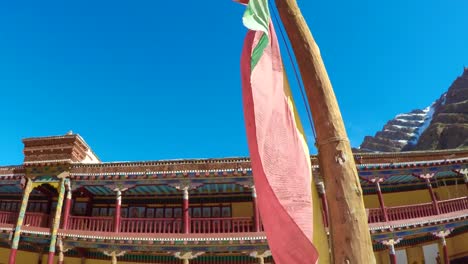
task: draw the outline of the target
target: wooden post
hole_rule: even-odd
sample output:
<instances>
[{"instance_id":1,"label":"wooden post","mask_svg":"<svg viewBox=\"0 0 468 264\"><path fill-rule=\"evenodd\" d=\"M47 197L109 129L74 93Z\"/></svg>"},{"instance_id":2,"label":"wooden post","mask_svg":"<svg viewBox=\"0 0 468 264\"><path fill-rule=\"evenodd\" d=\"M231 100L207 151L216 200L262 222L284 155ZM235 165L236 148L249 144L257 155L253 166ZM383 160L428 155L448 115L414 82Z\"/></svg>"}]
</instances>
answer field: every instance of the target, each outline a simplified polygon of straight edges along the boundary
<instances>
[{"instance_id":1,"label":"wooden post","mask_svg":"<svg viewBox=\"0 0 468 264\"><path fill-rule=\"evenodd\" d=\"M260 219L258 207L257 202L257 196L255 186L252 185L251 187L252 193L252 202L253 212L254 232L260 232Z\"/></svg>"},{"instance_id":2,"label":"wooden post","mask_svg":"<svg viewBox=\"0 0 468 264\"><path fill-rule=\"evenodd\" d=\"M399 238L392 238L387 240L381 241L381 243L389 248L389 252L390 262L392 264L396 264L397 262L395 249L395 245L399 243L403 239Z\"/></svg>"},{"instance_id":3,"label":"wooden post","mask_svg":"<svg viewBox=\"0 0 468 264\"><path fill-rule=\"evenodd\" d=\"M116 233L120 232L121 214L121 205L122 193L120 189L116 189L116 201L115 206L114 225L114 232Z\"/></svg>"},{"instance_id":4,"label":"wooden post","mask_svg":"<svg viewBox=\"0 0 468 264\"><path fill-rule=\"evenodd\" d=\"M468 168L467 168L460 170L460 171L463 177L467 191L468 191Z\"/></svg>"},{"instance_id":5,"label":"wooden post","mask_svg":"<svg viewBox=\"0 0 468 264\"><path fill-rule=\"evenodd\" d=\"M397 262L395 249L393 244L391 244L389 245L389 249L390 263L392 264L396 264Z\"/></svg>"},{"instance_id":6,"label":"wooden post","mask_svg":"<svg viewBox=\"0 0 468 264\"><path fill-rule=\"evenodd\" d=\"M384 203L383 196L381 191L380 184L379 180L376 180L375 184L376 184L377 191L379 202L380 208L381 208L385 223L389 221L387 211Z\"/></svg>"},{"instance_id":7,"label":"wooden post","mask_svg":"<svg viewBox=\"0 0 468 264\"><path fill-rule=\"evenodd\" d=\"M9 260L8 264L15 264L16 262L16 258L21 232L21 230L27 207L30 194L33 188L32 185L32 181L28 179L25 179L26 181L24 188L22 201L19 213L12 240L10 253Z\"/></svg>"},{"instance_id":8,"label":"wooden post","mask_svg":"<svg viewBox=\"0 0 468 264\"><path fill-rule=\"evenodd\" d=\"M333 258L335 263L375 263L375 259L372 246L363 199L363 194L360 184L355 163L342 118L334 92L321 57L319 49L299 9L295 0L275 0L278 11L291 43L301 74L313 118L317 136L317 143L320 171L324 178L327 191L332 195L327 195L330 217L330 224Z\"/></svg>"},{"instance_id":9,"label":"wooden post","mask_svg":"<svg viewBox=\"0 0 468 264\"><path fill-rule=\"evenodd\" d=\"M322 216L325 227L328 228L329 226L329 215L328 204L326 198L326 193L324 184L321 180L317 185L318 190L320 199L321 199L322 209ZM328 231L327 234L328 236Z\"/></svg>"},{"instance_id":10,"label":"wooden post","mask_svg":"<svg viewBox=\"0 0 468 264\"><path fill-rule=\"evenodd\" d=\"M62 227L63 229L67 229L68 227L68 222L70 213L72 197L72 192L69 180L67 183L67 193L64 208L63 218Z\"/></svg>"},{"instance_id":11,"label":"wooden post","mask_svg":"<svg viewBox=\"0 0 468 264\"><path fill-rule=\"evenodd\" d=\"M188 193L189 186L187 186L183 188L183 201L182 205L183 217L183 233L188 234L190 233L190 225L189 206L189 191Z\"/></svg>"},{"instance_id":12,"label":"wooden post","mask_svg":"<svg viewBox=\"0 0 468 264\"><path fill-rule=\"evenodd\" d=\"M431 178L425 178L430 194L434 209L434 213L438 215L439 214L440 214L439 208L438 206L438 202L435 196L430 179Z\"/></svg>"},{"instance_id":13,"label":"wooden post","mask_svg":"<svg viewBox=\"0 0 468 264\"><path fill-rule=\"evenodd\" d=\"M449 264L450 262L447 248L446 241L446 237L452 233L453 229L444 229L446 230L441 230L437 232L434 232L433 235L434 235L442 240L443 252L444 264Z\"/></svg>"},{"instance_id":14,"label":"wooden post","mask_svg":"<svg viewBox=\"0 0 468 264\"><path fill-rule=\"evenodd\" d=\"M448 256L448 251L446 243L446 239L445 236L443 236L441 237L443 246L443 251L444 263L446 264L450 264L449 255Z\"/></svg>"},{"instance_id":15,"label":"wooden post","mask_svg":"<svg viewBox=\"0 0 468 264\"><path fill-rule=\"evenodd\" d=\"M54 262L55 253L56 247L57 235L60 223L61 216L63 203L64 199L65 189L65 181L68 181L68 179L62 179L61 178L58 192L59 192L55 214L54 220L53 221L53 225L51 229L50 241L48 259L48 264L53 264Z\"/></svg>"}]
</instances>

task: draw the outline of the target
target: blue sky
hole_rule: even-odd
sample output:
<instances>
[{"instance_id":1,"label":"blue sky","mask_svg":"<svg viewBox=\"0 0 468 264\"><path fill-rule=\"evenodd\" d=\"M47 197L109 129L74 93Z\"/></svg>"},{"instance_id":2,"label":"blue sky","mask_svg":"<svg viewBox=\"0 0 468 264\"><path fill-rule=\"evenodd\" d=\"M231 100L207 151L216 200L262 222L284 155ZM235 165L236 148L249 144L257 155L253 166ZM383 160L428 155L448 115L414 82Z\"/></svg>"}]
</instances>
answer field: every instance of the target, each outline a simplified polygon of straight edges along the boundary
<instances>
[{"instance_id":1,"label":"blue sky","mask_svg":"<svg viewBox=\"0 0 468 264\"><path fill-rule=\"evenodd\" d=\"M243 119L239 67L239 59L246 31L241 22L244 7L229 0L201 1L92 1L1 1L0 6L0 86L1 95L0 165L20 164L23 158L21 138L63 134L70 130L81 134L103 161L244 156L248 155ZM468 23L466 19L467 1L461 0L327 1L297 0L319 46L338 99L352 146L358 146L365 135L373 135L389 119L399 113L425 107L440 96L468 63Z\"/></svg>"}]
</instances>

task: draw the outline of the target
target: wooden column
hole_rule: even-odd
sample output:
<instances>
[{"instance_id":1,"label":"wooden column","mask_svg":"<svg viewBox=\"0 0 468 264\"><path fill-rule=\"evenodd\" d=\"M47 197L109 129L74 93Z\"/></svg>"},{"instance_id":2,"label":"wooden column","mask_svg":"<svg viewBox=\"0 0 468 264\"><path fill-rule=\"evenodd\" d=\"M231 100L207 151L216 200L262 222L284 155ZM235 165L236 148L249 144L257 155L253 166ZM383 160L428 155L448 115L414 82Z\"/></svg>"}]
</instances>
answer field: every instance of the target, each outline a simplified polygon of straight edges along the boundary
<instances>
[{"instance_id":1,"label":"wooden column","mask_svg":"<svg viewBox=\"0 0 468 264\"><path fill-rule=\"evenodd\" d=\"M444 264L450 264L450 262L447 248L446 241L446 239L444 235L443 237L441 237L443 245L443 250Z\"/></svg>"},{"instance_id":2,"label":"wooden column","mask_svg":"<svg viewBox=\"0 0 468 264\"><path fill-rule=\"evenodd\" d=\"M316 184L321 201L322 207L322 216L325 227L329 228L329 219L328 204L326 198L326 192L324 184L322 181L321 181ZM328 232L327 230L327 234L328 236Z\"/></svg>"},{"instance_id":3,"label":"wooden column","mask_svg":"<svg viewBox=\"0 0 468 264\"><path fill-rule=\"evenodd\" d=\"M189 194L188 189L189 191L189 186L185 186L183 189L183 200L182 204L183 220L183 233L188 234L190 233L190 224L189 205Z\"/></svg>"},{"instance_id":4,"label":"wooden column","mask_svg":"<svg viewBox=\"0 0 468 264\"><path fill-rule=\"evenodd\" d=\"M399 243L401 240L401 238L394 238L382 241L381 242L381 243L389 248L389 252L390 262L392 264L396 264L397 262L396 258L395 245Z\"/></svg>"},{"instance_id":5,"label":"wooden column","mask_svg":"<svg viewBox=\"0 0 468 264\"><path fill-rule=\"evenodd\" d=\"M63 240L60 238L58 238L57 242L58 250L59 248L58 264L64 264L64 253L71 249L69 248L65 248L63 244Z\"/></svg>"},{"instance_id":6,"label":"wooden column","mask_svg":"<svg viewBox=\"0 0 468 264\"><path fill-rule=\"evenodd\" d=\"M253 217L253 222L254 232L260 232L261 230L260 225L261 227L259 212L257 201L257 196L255 186L252 185L251 187L252 193L252 199Z\"/></svg>"},{"instance_id":7,"label":"wooden column","mask_svg":"<svg viewBox=\"0 0 468 264\"><path fill-rule=\"evenodd\" d=\"M380 182L384 180L382 179L377 179L375 182L377 190L377 193L379 201L380 208L381 208L385 223L386 222L390 221L389 220L386 208L385 206L383 197L380 186Z\"/></svg>"},{"instance_id":8,"label":"wooden column","mask_svg":"<svg viewBox=\"0 0 468 264\"><path fill-rule=\"evenodd\" d=\"M392 264L396 264L397 262L395 249L393 244L391 244L390 246L389 244L389 249L390 263Z\"/></svg>"},{"instance_id":9,"label":"wooden column","mask_svg":"<svg viewBox=\"0 0 468 264\"><path fill-rule=\"evenodd\" d=\"M64 200L65 188L65 181L68 181L68 179L63 179L63 177L60 181L59 190L58 189L59 194L53 224L51 231L51 236L49 248L48 260L48 264L52 264L54 263L54 259L56 247L57 235L60 223L63 204Z\"/></svg>"},{"instance_id":10,"label":"wooden column","mask_svg":"<svg viewBox=\"0 0 468 264\"><path fill-rule=\"evenodd\" d=\"M468 191L468 168L463 168L465 169L462 169L459 171L462 175L464 180L467 191Z\"/></svg>"},{"instance_id":11,"label":"wooden column","mask_svg":"<svg viewBox=\"0 0 468 264\"><path fill-rule=\"evenodd\" d=\"M304 85L315 126L317 138L316 143L318 151L320 170L325 182L327 192L333 194L326 197L328 202L333 258L336 263L375 263L375 259L363 199L363 193L361 188L353 155L338 104L317 45L297 5L296 0L275 0L278 11L294 52Z\"/></svg>"},{"instance_id":12,"label":"wooden column","mask_svg":"<svg viewBox=\"0 0 468 264\"><path fill-rule=\"evenodd\" d=\"M446 237L451 233L453 229L447 229L436 232L434 232L433 235L441 239L442 244L443 248L443 252L444 264L450 264L450 260L449 258L448 251L446 243Z\"/></svg>"},{"instance_id":13,"label":"wooden column","mask_svg":"<svg viewBox=\"0 0 468 264\"><path fill-rule=\"evenodd\" d=\"M438 206L438 202L435 196L435 194L432 187L431 180L435 175L435 173L417 174L413 173L412 175L420 179L425 180L427 186L429 191L433 206L434 212L434 214L440 214L439 208Z\"/></svg>"},{"instance_id":14,"label":"wooden column","mask_svg":"<svg viewBox=\"0 0 468 264\"><path fill-rule=\"evenodd\" d=\"M114 220L114 232L116 233L120 232L121 214L121 207L122 191L119 189L114 189L114 190L116 193L115 211Z\"/></svg>"},{"instance_id":15,"label":"wooden column","mask_svg":"<svg viewBox=\"0 0 468 264\"><path fill-rule=\"evenodd\" d=\"M440 214L439 208L438 206L438 202L435 196L435 194L433 190L432 184L431 183L430 178L427 178L425 179L430 193L431 198L434 208L435 214Z\"/></svg>"},{"instance_id":16,"label":"wooden column","mask_svg":"<svg viewBox=\"0 0 468 264\"><path fill-rule=\"evenodd\" d=\"M70 184L70 181L67 181L66 188L67 186L67 193L65 201L64 208L63 218L62 227L63 229L67 229L68 227L68 223L70 212L72 200L72 192Z\"/></svg>"},{"instance_id":17,"label":"wooden column","mask_svg":"<svg viewBox=\"0 0 468 264\"><path fill-rule=\"evenodd\" d=\"M9 259L9 264L15 264L16 260L17 250L18 248L21 231L22 226L26 211L30 194L33 188L32 185L32 181L26 178L24 178L26 182L24 188L22 201L16 225L14 231L11 247Z\"/></svg>"}]
</instances>

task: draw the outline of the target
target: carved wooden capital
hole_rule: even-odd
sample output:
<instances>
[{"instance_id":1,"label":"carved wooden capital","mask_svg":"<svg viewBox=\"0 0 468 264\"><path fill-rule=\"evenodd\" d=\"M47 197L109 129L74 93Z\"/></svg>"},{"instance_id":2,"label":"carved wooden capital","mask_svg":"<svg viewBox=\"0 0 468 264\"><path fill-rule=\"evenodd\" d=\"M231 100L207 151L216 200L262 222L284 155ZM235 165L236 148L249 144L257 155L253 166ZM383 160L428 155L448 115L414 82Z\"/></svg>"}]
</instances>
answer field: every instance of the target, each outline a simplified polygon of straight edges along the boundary
<instances>
[{"instance_id":1,"label":"carved wooden capital","mask_svg":"<svg viewBox=\"0 0 468 264\"><path fill-rule=\"evenodd\" d=\"M194 259L201 255L205 253L206 252L194 252L191 251L187 252L175 252L173 256L179 259L186 260Z\"/></svg>"}]
</instances>

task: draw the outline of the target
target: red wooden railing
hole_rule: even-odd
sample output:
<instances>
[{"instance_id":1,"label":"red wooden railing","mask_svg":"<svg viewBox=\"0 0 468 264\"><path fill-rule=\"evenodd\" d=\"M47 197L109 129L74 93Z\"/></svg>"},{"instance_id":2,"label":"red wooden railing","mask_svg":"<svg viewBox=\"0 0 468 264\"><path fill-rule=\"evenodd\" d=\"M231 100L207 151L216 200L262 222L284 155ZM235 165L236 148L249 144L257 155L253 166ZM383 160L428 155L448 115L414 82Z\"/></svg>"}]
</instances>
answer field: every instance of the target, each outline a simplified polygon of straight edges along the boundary
<instances>
[{"instance_id":1,"label":"red wooden railing","mask_svg":"<svg viewBox=\"0 0 468 264\"><path fill-rule=\"evenodd\" d=\"M191 233L232 233L253 232L253 223L252 218L248 217L241 217L237 218L191 218Z\"/></svg>"},{"instance_id":2,"label":"red wooden railing","mask_svg":"<svg viewBox=\"0 0 468 264\"><path fill-rule=\"evenodd\" d=\"M430 216L435 215L434 209L434 205L431 203L423 203L425 204L409 205L393 207L388 207L387 210L389 221L393 221L410 219L417 218L426 217Z\"/></svg>"},{"instance_id":3,"label":"red wooden railing","mask_svg":"<svg viewBox=\"0 0 468 264\"><path fill-rule=\"evenodd\" d=\"M106 232L114 232L113 225L113 217L97 217L75 216L70 216L68 221L68 229L73 230L91 231Z\"/></svg>"},{"instance_id":4,"label":"red wooden railing","mask_svg":"<svg viewBox=\"0 0 468 264\"><path fill-rule=\"evenodd\" d=\"M412 219L416 218L427 217L436 215L433 203L426 203L422 204L391 207L387 207L387 214L390 221L394 221ZM468 197L459 198L442 201L438 201L438 206L441 214L445 214L464 210L468 210ZM371 223L383 222L384 220L382 212L380 208L371 208L367 209L368 213L368 222Z\"/></svg>"},{"instance_id":5,"label":"red wooden railing","mask_svg":"<svg viewBox=\"0 0 468 264\"><path fill-rule=\"evenodd\" d=\"M440 213L444 214L447 213L456 212L454 211L468 210L468 197L461 197L463 198L459 198L441 201L438 202L439 206Z\"/></svg>"},{"instance_id":6,"label":"red wooden railing","mask_svg":"<svg viewBox=\"0 0 468 264\"><path fill-rule=\"evenodd\" d=\"M368 223L373 223L382 222L383 220L383 214L381 209L379 208L370 208L366 209L368 217Z\"/></svg>"},{"instance_id":7,"label":"red wooden railing","mask_svg":"<svg viewBox=\"0 0 468 264\"><path fill-rule=\"evenodd\" d=\"M182 220L179 218L122 218L121 223L120 232L137 233L182 233Z\"/></svg>"},{"instance_id":8,"label":"red wooden railing","mask_svg":"<svg viewBox=\"0 0 468 264\"><path fill-rule=\"evenodd\" d=\"M50 220L50 216L49 215L44 213L26 212L25 217L23 221L23 225L25 226L44 227L49 227Z\"/></svg>"},{"instance_id":9,"label":"red wooden railing","mask_svg":"<svg viewBox=\"0 0 468 264\"><path fill-rule=\"evenodd\" d=\"M0 224L16 224L17 218L18 213L14 212L2 211L0 211Z\"/></svg>"}]
</instances>

